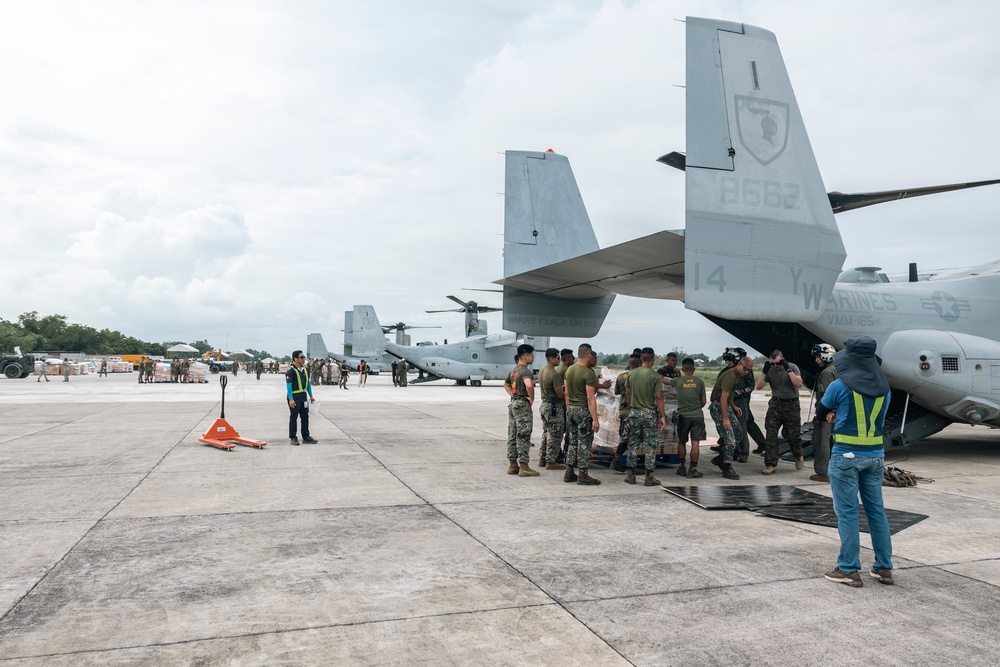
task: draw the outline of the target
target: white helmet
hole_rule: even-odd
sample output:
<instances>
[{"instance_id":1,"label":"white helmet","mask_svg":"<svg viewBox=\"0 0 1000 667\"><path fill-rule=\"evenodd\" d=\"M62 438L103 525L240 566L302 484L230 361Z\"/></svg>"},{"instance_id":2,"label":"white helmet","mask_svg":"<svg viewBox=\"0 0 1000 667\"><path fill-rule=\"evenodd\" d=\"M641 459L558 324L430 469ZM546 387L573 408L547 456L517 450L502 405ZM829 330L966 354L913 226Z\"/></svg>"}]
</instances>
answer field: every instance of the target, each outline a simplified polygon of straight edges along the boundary
<instances>
[{"instance_id":1,"label":"white helmet","mask_svg":"<svg viewBox=\"0 0 1000 667\"><path fill-rule=\"evenodd\" d=\"M831 345L824 343L820 343L813 346L812 350L813 356L819 356L823 363L828 364L833 361L835 350Z\"/></svg>"}]
</instances>

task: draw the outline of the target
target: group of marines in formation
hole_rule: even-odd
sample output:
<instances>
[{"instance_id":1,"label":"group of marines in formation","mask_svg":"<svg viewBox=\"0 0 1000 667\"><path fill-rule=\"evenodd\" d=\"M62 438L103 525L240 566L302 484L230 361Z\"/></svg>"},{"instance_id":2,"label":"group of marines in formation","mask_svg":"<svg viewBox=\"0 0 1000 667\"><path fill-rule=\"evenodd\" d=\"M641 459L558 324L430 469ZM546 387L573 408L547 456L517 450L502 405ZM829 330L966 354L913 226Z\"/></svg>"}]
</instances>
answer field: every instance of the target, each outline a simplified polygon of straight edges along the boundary
<instances>
[{"instance_id":1,"label":"group of marines in formation","mask_svg":"<svg viewBox=\"0 0 1000 667\"><path fill-rule=\"evenodd\" d=\"M651 347L636 348L629 358L629 369L616 377L614 393L619 397L619 444L611 463L612 470L625 473L625 483L635 484L639 449L644 450L645 486L660 485L654 474L658 434L667 424L662 387L671 386L677 396L678 474L692 479L704 476L698 469L700 443L706 439L705 405L720 436L712 462L726 479L741 479L732 463L748 461L750 438L757 444L753 453L764 455L763 475L777 472L779 431L788 444L797 470L804 468L799 390L803 383L799 366L785 360L780 349L772 352L755 381L753 360L742 347L727 348L723 356L727 367L720 371L708 400L704 381L695 375L695 361L686 357L678 370L678 354L668 352L665 365L653 371L656 353ZM550 348L545 351L546 363L535 376L530 367L535 359L532 345L518 346L515 366L503 384L510 397L507 452L508 474L531 478L540 474L529 466L535 387L539 388L543 432L538 466L547 470L564 470L564 482L598 486L601 481L589 476L589 460L595 434L600 430L596 398L596 390L610 388L612 380L602 380L595 370L597 355L586 342L576 350ZM829 422L816 421L814 443L814 481L828 482L831 433ZM811 349L819 370L814 390L818 404L826 387L838 376L832 363L834 348L820 343ZM769 383L771 391L765 422L765 435L756 423L750 408L751 393ZM561 448L565 429L568 445L564 457ZM691 459L688 466L686 449L689 439Z\"/></svg>"}]
</instances>

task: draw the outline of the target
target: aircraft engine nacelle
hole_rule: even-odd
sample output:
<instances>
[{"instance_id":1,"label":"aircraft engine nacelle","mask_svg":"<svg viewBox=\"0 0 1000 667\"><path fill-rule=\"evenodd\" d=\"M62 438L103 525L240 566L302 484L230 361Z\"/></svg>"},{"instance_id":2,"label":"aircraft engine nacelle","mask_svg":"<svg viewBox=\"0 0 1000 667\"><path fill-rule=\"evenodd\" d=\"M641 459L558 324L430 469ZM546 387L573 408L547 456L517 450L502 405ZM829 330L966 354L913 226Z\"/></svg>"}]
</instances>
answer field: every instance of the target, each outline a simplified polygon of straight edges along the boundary
<instances>
[{"instance_id":1,"label":"aircraft engine nacelle","mask_svg":"<svg viewBox=\"0 0 1000 667\"><path fill-rule=\"evenodd\" d=\"M893 389L909 392L913 400L929 410L957 421L994 426L1000 426L1000 342L966 334L933 330L909 330L891 333L882 346L883 369Z\"/></svg>"}]
</instances>

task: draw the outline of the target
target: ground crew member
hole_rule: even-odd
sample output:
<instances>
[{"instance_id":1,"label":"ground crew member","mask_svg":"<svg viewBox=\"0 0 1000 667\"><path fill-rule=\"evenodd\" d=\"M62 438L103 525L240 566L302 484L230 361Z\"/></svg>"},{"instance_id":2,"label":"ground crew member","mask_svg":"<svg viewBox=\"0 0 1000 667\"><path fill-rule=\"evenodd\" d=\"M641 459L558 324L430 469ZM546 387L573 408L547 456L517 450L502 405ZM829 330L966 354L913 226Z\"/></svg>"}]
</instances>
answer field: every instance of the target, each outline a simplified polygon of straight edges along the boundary
<instances>
[{"instance_id":1,"label":"ground crew member","mask_svg":"<svg viewBox=\"0 0 1000 667\"><path fill-rule=\"evenodd\" d=\"M39 378L35 381L40 382L44 378L46 382L50 382L50 381L47 375L47 365L44 355L41 360L41 364L39 368Z\"/></svg>"},{"instance_id":2,"label":"ground crew member","mask_svg":"<svg viewBox=\"0 0 1000 667\"><path fill-rule=\"evenodd\" d=\"M361 387L366 384L367 375L368 371L368 364L362 359L359 363L359 378L358 387Z\"/></svg>"},{"instance_id":3,"label":"ground crew member","mask_svg":"<svg viewBox=\"0 0 1000 667\"><path fill-rule=\"evenodd\" d=\"M405 359L400 359L397 363L397 370L399 374L399 386L404 388L407 387L408 379L408 372L409 366ZM366 373L367 371L367 364L366 366Z\"/></svg>"},{"instance_id":4,"label":"ground crew member","mask_svg":"<svg viewBox=\"0 0 1000 667\"><path fill-rule=\"evenodd\" d=\"M832 363L835 355L835 350L830 344L822 343L813 346L812 351L816 364L820 370L814 382L814 391L816 398L816 415L813 426L812 443L814 462L814 474L810 476L810 480L829 483L828 470L831 451L831 439L833 428L833 423L820 418L820 405L823 397L830 384L838 377L835 365Z\"/></svg>"},{"instance_id":5,"label":"ground crew member","mask_svg":"<svg viewBox=\"0 0 1000 667\"><path fill-rule=\"evenodd\" d=\"M610 469L617 472L625 472L626 468L622 463L622 457L626 454L629 444L628 434L629 430L628 415L630 411L626 389L626 383L629 372L641 366L641 350L637 348L629 357L629 369L619 374L615 381L614 394L619 397L619 443L614 456L610 465Z\"/></svg>"},{"instance_id":6,"label":"ground crew member","mask_svg":"<svg viewBox=\"0 0 1000 667\"><path fill-rule=\"evenodd\" d=\"M680 463L676 474L693 478L699 478L704 475L697 469L700 452L700 442L706 439L706 429L703 409L706 404L706 388L703 380L694 375L695 367L693 359L685 358L682 362L682 377L671 382L677 394L677 411L678 419L677 428L679 441L678 452ZM685 467L686 445L690 437L691 443L691 460L689 469Z\"/></svg>"},{"instance_id":7,"label":"ground crew member","mask_svg":"<svg viewBox=\"0 0 1000 667\"><path fill-rule=\"evenodd\" d=\"M171 360L170 367L171 383L177 383L179 375L179 361L175 358Z\"/></svg>"},{"instance_id":8,"label":"ground crew member","mask_svg":"<svg viewBox=\"0 0 1000 667\"><path fill-rule=\"evenodd\" d=\"M575 358L574 353L571 349L565 348L560 350L560 365L555 368L565 381L565 371L575 363ZM561 457L556 461L565 462L565 455L568 450L569 442L569 438L568 417L564 417L564 440L562 446Z\"/></svg>"},{"instance_id":9,"label":"ground crew member","mask_svg":"<svg viewBox=\"0 0 1000 667\"><path fill-rule=\"evenodd\" d=\"M869 575L883 584L894 584L891 537L882 497L882 483L884 476L884 421L891 398L889 385L876 357L876 341L868 336L859 335L848 338L845 348L835 354L833 362L839 377L827 387L820 405L820 418L834 423L834 443L829 468L829 474L841 545L836 568L824 576L827 580L861 588L860 541L858 522L858 503L859 493L867 519L875 560Z\"/></svg>"},{"instance_id":10,"label":"ground crew member","mask_svg":"<svg viewBox=\"0 0 1000 667\"><path fill-rule=\"evenodd\" d=\"M739 476L732 467L733 457L736 445L742 438L742 433L738 418L739 409L732 405L731 395L739 379L752 369L753 362L749 357L745 357L718 376L710 400L709 410L722 441L720 454L713 458L711 463L719 468L726 479L739 479Z\"/></svg>"},{"instance_id":11,"label":"ground crew member","mask_svg":"<svg viewBox=\"0 0 1000 667\"><path fill-rule=\"evenodd\" d=\"M756 381L755 389L761 390L766 382L770 384L772 395L765 418L765 466L761 474L769 475L775 473L778 460L778 451L777 440L779 427L792 452L796 458L795 467L798 471L804 467L804 461L800 438L801 416L798 390L803 384L798 366L785 360L780 350L774 350L769 356L769 361L765 363L761 375Z\"/></svg>"},{"instance_id":12,"label":"ground crew member","mask_svg":"<svg viewBox=\"0 0 1000 667\"><path fill-rule=\"evenodd\" d=\"M189 382L189 378L190 360L182 359L179 367L179 371L181 382L185 383Z\"/></svg>"},{"instance_id":13,"label":"ground crew member","mask_svg":"<svg viewBox=\"0 0 1000 667\"><path fill-rule=\"evenodd\" d=\"M63 359L63 368L64 382L69 382L70 362L68 358Z\"/></svg>"},{"instance_id":14,"label":"ground crew member","mask_svg":"<svg viewBox=\"0 0 1000 667\"><path fill-rule=\"evenodd\" d=\"M234 378L237 377L239 370L239 363L237 360L233 360L231 365L232 369L232 374Z\"/></svg>"},{"instance_id":15,"label":"ground crew member","mask_svg":"<svg viewBox=\"0 0 1000 667\"><path fill-rule=\"evenodd\" d=\"M565 461L567 468L563 478L566 483L576 481L578 485L599 485L601 481L589 476L589 458L595 434L600 428L596 402L597 376L593 369L597 363L597 355L589 344L583 343L578 347L578 360L564 371L565 393L567 408L567 423L569 435L569 445ZM575 465L580 467L579 477L574 470Z\"/></svg>"},{"instance_id":16,"label":"ground crew member","mask_svg":"<svg viewBox=\"0 0 1000 667\"><path fill-rule=\"evenodd\" d=\"M392 387L399 387L399 372L396 367L398 365L395 361L389 364L392 369Z\"/></svg>"},{"instance_id":17,"label":"ground crew member","mask_svg":"<svg viewBox=\"0 0 1000 667\"><path fill-rule=\"evenodd\" d=\"M676 352L672 351L666 354L665 365L660 368L656 371L661 377L665 378L664 384L671 384L665 380L668 379L677 378L681 376L681 371L677 368L678 360L678 356Z\"/></svg>"},{"instance_id":18,"label":"ground crew member","mask_svg":"<svg viewBox=\"0 0 1000 667\"><path fill-rule=\"evenodd\" d=\"M540 412L543 428L538 466L544 466L546 470L565 470L565 465L557 463L564 429L565 410L563 377L555 370L559 362L559 351L555 348L549 348L545 351L546 363L538 372L537 382L540 389Z\"/></svg>"},{"instance_id":19,"label":"ground crew member","mask_svg":"<svg viewBox=\"0 0 1000 667\"><path fill-rule=\"evenodd\" d=\"M254 370L256 375L256 379L259 381L262 374L264 370L264 365L261 359L257 359L254 363Z\"/></svg>"},{"instance_id":20,"label":"ground crew member","mask_svg":"<svg viewBox=\"0 0 1000 667\"><path fill-rule=\"evenodd\" d=\"M661 375L651 369L656 357L652 347L644 347L641 353L641 367L630 371L625 384L627 400L630 407L629 413L627 471L624 479L625 483L636 484L635 477L639 444L643 447L646 472L643 486L657 486L660 482L655 478L656 450L659 430L664 429L666 424Z\"/></svg>"},{"instance_id":21,"label":"ground crew member","mask_svg":"<svg viewBox=\"0 0 1000 667\"><path fill-rule=\"evenodd\" d=\"M106 377L108 376L108 362L106 357L102 358L99 374L99 377L103 376Z\"/></svg>"},{"instance_id":22,"label":"ground crew member","mask_svg":"<svg viewBox=\"0 0 1000 667\"><path fill-rule=\"evenodd\" d=\"M340 388L345 390L349 390L349 387L347 385L349 374L349 367L345 359L340 365Z\"/></svg>"},{"instance_id":23,"label":"ground crew member","mask_svg":"<svg viewBox=\"0 0 1000 667\"><path fill-rule=\"evenodd\" d=\"M517 347L516 365L510 372L504 382L504 388L510 397L508 409L508 427L507 456L509 463L508 474L516 474L520 477L534 477L539 475L538 471L530 468L529 463L533 417L532 406L535 394L533 373L529 366L533 363L534 346L522 344Z\"/></svg>"},{"instance_id":24,"label":"ground crew member","mask_svg":"<svg viewBox=\"0 0 1000 667\"><path fill-rule=\"evenodd\" d=\"M294 350L293 355L293 364L285 374L288 406L290 410L289 427L290 445L295 446L300 445L297 435L297 419L301 419L302 441L309 444L318 442L310 436L309 425L309 412L308 403L313 403L315 400L312 394L312 387L308 373L303 367L305 363L305 356L301 350Z\"/></svg>"}]
</instances>

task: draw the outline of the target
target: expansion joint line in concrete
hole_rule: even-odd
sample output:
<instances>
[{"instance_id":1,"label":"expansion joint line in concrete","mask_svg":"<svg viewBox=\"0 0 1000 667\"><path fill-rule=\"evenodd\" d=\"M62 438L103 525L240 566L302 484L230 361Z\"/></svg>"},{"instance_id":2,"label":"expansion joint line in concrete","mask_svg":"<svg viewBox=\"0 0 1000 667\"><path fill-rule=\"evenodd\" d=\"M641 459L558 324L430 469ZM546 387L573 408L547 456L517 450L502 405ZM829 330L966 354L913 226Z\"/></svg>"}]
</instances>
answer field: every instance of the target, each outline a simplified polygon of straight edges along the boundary
<instances>
[{"instance_id":1,"label":"expansion joint line in concrete","mask_svg":"<svg viewBox=\"0 0 1000 667\"><path fill-rule=\"evenodd\" d=\"M198 637L190 639L104 648L86 649L64 652L0 657L0 663L16 660L35 658L93 654L184 645L217 641L237 640L254 637L272 636L330 629L344 628L451 617L517 610L558 606L557 602L547 602L480 609L388 618L373 620L326 624L208 637Z\"/></svg>"},{"instance_id":2,"label":"expansion joint line in concrete","mask_svg":"<svg viewBox=\"0 0 1000 667\"><path fill-rule=\"evenodd\" d=\"M609 643L592 628L569 609L560 601L555 598L529 576L520 570L493 549L471 533L463 526L441 509L438 505L431 503L391 470L366 448L333 422L330 418L324 415L325 419L344 434L350 441L371 457L389 474L429 507L460 530L494 557L533 586L542 594L575 620L629 664L634 664L614 646ZM433 415L428 415L412 409L412 411L436 419Z\"/></svg>"},{"instance_id":3,"label":"expansion joint line in concrete","mask_svg":"<svg viewBox=\"0 0 1000 667\"><path fill-rule=\"evenodd\" d=\"M81 419L94 416L96 414L98 415L122 406L124 403L115 403L102 410L99 410L95 413L82 414L78 416L56 424L53 424L47 427L31 433L18 436L12 439L11 442L30 435L37 435L48 431L57 428L73 423Z\"/></svg>"},{"instance_id":4,"label":"expansion joint line in concrete","mask_svg":"<svg viewBox=\"0 0 1000 667\"><path fill-rule=\"evenodd\" d=\"M98 526L138 488L163 461L184 439L194 431L196 427L192 427L189 431L179 438L150 468L135 485L89 527L67 550L22 596L18 598L10 608L0 616L0 623L14 612L23 601L58 567ZM202 418L208 417L213 411L214 405Z\"/></svg>"}]
</instances>

